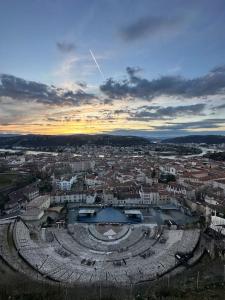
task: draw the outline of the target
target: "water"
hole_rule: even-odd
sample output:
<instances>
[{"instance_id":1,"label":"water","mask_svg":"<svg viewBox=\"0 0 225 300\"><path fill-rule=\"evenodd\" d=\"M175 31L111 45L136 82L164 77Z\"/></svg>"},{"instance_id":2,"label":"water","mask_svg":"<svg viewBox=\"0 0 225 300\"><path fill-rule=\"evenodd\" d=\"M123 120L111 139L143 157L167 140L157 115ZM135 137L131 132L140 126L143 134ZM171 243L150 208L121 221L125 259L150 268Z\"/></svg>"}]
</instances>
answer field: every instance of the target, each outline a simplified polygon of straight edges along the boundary
<instances>
[{"instance_id":1,"label":"water","mask_svg":"<svg viewBox=\"0 0 225 300\"><path fill-rule=\"evenodd\" d=\"M5 152L14 153L23 152L28 155L35 155L44 154L49 155L56 156L60 153L59 152L49 151L50 152L43 151L27 150L24 148L20 150L14 149L0 149L0 152ZM73 154L74 157L80 157L83 155L79 154Z\"/></svg>"},{"instance_id":2,"label":"water","mask_svg":"<svg viewBox=\"0 0 225 300\"><path fill-rule=\"evenodd\" d=\"M29 150L25 150L24 148L22 149L0 149L0 152L16 153L20 152L24 152L26 154L31 154L35 155L42 154L57 155L59 153L55 152L51 152L39 151Z\"/></svg>"},{"instance_id":3,"label":"water","mask_svg":"<svg viewBox=\"0 0 225 300\"><path fill-rule=\"evenodd\" d=\"M0 152L2 152L15 153L20 152L20 150L4 149L0 149Z\"/></svg>"},{"instance_id":4,"label":"water","mask_svg":"<svg viewBox=\"0 0 225 300\"><path fill-rule=\"evenodd\" d=\"M159 155L160 158L162 158L174 160L178 158L180 159L184 158L182 159L190 158L201 157L209 152L214 152L214 151L218 152L222 152L222 150L211 148L199 147L202 151L202 153L189 155L183 155L179 156L175 155L167 156L163 155Z\"/></svg>"}]
</instances>

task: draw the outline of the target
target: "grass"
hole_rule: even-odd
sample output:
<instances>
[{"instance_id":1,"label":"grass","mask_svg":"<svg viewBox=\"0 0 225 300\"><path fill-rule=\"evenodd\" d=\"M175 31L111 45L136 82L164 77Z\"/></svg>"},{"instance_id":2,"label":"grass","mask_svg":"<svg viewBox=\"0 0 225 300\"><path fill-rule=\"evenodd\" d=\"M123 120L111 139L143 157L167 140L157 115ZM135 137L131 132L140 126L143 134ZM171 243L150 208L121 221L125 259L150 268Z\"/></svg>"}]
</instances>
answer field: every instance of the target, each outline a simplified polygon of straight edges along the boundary
<instances>
[{"instance_id":1,"label":"grass","mask_svg":"<svg viewBox=\"0 0 225 300\"><path fill-rule=\"evenodd\" d=\"M18 184L26 181L27 177L27 175L25 175L14 173L0 173L0 189L10 188L11 186L18 185Z\"/></svg>"},{"instance_id":2,"label":"grass","mask_svg":"<svg viewBox=\"0 0 225 300\"><path fill-rule=\"evenodd\" d=\"M0 209L4 207L4 205L8 200L8 193L13 190L16 190L30 183L32 178L28 175L25 175L17 173L11 173L7 172L9 173L0 173Z\"/></svg>"},{"instance_id":3,"label":"grass","mask_svg":"<svg viewBox=\"0 0 225 300\"><path fill-rule=\"evenodd\" d=\"M9 187L18 181L19 177L17 174L12 174L6 173L8 174L0 174L0 189L3 188Z\"/></svg>"}]
</instances>

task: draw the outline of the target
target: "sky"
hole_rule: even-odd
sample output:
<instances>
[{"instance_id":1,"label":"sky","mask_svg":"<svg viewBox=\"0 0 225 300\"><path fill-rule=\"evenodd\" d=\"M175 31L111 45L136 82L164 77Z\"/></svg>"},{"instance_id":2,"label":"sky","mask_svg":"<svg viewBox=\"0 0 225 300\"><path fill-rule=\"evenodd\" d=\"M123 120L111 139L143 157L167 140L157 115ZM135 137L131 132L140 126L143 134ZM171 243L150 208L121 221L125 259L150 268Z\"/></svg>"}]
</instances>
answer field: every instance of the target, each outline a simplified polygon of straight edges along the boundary
<instances>
[{"instance_id":1,"label":"sky","mask_svg":"<svg viewBox=\"0 0 225 300\"><path fill-rule=\"evenodd\" d=\"M99 133L133 135L152 137L169 137L193 134L225 134L225 0L138 0L19 0L0 0L0 134L8 133L17 134L94 134Z\"/></svg>"}]
</instances>

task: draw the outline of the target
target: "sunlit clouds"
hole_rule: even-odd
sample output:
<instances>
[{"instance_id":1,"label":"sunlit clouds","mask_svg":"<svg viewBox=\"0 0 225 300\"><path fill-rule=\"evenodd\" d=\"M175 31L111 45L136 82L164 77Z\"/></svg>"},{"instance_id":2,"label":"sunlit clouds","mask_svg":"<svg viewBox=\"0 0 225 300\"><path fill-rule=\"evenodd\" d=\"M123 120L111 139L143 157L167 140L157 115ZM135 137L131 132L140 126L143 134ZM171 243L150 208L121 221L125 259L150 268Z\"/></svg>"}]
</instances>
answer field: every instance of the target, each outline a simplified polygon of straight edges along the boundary
<instances>
[{"instance_id":1,"label":"sunlit clouds","mask_svg":"<svg viewBox=\"0 0 225 300\"><path fill-rule=\"evenodd\" d=\"M225 126L225 61L224 57L225 47L224 33L225 21L225 2L221 0L212 1L206 0L202 4L198 1L155 1L143 0L141 4L137 1L68 1L58 0L54 10L51 1L46 1L44 6L38 1L22 1L15 1L13 9L9 1L0 4L0 31L2 43L0 49L0 133L69 134L87 133L92 134L98 133L127 134L150 136L171 136L210 132L224 134Z\"/></svg>"}]
</instances>

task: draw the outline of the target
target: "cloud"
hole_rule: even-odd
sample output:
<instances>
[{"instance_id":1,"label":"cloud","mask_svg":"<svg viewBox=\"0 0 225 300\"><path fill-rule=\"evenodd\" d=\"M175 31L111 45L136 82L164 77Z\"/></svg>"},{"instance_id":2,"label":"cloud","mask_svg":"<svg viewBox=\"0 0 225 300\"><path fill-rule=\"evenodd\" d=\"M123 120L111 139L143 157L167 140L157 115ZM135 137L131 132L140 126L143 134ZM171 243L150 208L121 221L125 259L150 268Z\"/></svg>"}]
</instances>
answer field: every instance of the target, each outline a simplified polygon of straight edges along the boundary
<instances>
[{"instance_id":1,"label":"cloud","mask_svg":"<svg viewBox=\"0 0 225 300\"><path fill-rule=\"evenodd\" d=\"M133 23L123 27L120 31L120 34L124 41L128 41L128 42L137 40L143 38L147 36L152 36L156 34L160 34L164 32L168 32L173 31L178 28L178 27L182 22L181 18L176 17L170 18L168 17L146 16L137 20Z\"/></svg>"},{"instance_id":2,"label":"cloud","mask_svg":"<svg viewBox=\"0 0 225 300\"><path fill-rule=\"evenodd\" d=\"M56 45L58 50L63 53L68 53L73 52L76 48L75 44L70 42L66 42L64 41L62 42L57 42Z\"/></svg>"},{"instance_id":3,"label":"cloud","mask_svg":"<svg viewBox=\"0 0 225 300\"><path fill-rule=\"evenodd\" d=\"M220 66L212 70L207 74L197 78L189 79L179 76L163 76L157 79L148 80L137 75L137 68L132 68L128 67L127 70L128 78L124 80L120 81L115 81L114 79L110 78L103 84L100 87L101 91L111 98L116 99L120 99L126 97L139 98L144 99L150 101L154 98L162 95L173 96L177 96L185 98L202 97L216 95L225 95L225 66Z\"/></svg>"},{"instance_id":4,"label":"cloud","mask_svg":"<svg viewBox=\"0 0 225 300\"><path fill-rule=\"evenodd\" d=\"M138 110L134 112L130 112L130 117L129 115L128 120L143 121L157 120L164 119L172 119L175 117L179 117L189 115L204 115L203 111L206 105L202 103L190 105L182 106L175 106L177 107L170 106L166 107L154 106L144 106L140 111L138 108Z\"/></svg>"},{"instance_id":5,"label":"cloud","mask_svg":"<svg viewBox=\"0 0 225 300\"><path fill-rule=\"evenodd\" d=\"M159 126L155 126L155 129L162 130L175 130L200 129L204 128L205 129L214 129L222 127L220 126L225 126L225 119L204 119L206 120L194 121L196 122L180 123L168 123L164 125Z\"/></svg>"},{"instance_id":6,"label":"cloud","mask_svg":"<svg viewBox=\"0 0 225 300\"><path fill-rule=\"evenodd\" d=\"M193 115L197 115L201 114L202 116L202 112L206 105L203 103L199 103L197 104L182 106L170 107L172 106L166 107L162 107L157 110L157 113L160 115L170 116L170 117L187 115L189 114Z\"/></svg>"},{"instance_id":7,"label":"cloud","mask_svg":"<svg viewBox=\"0 0 225 300\"><path fill-rule=\"evenodd\" d=\"M159 137L163 138L167 137L183 136L191 134L191 135L196 134L209 134L208 129L213 129L213 134L223 134L224 136L225 131L220 128L225 126L225 119L206 119L198 121L186 123L168 123L164 125L159 126L155 126L151 124L151 129L141 128L143 129L130 129L118 128L111 131L105 131L105 133L120 135L128 135L143 136L151 138L152 137Z\"/></svg>"},{"instance_id":8,"label":"cloud","mask_svg":"<svg viewBox=\"0 0 225 300\"><path fill-rule=\"evenodd\" d=\"M120 128L110 131L104 131L104 133L108 134L121 135L140 136L148 138L158 138L163 139L171 137L183 136L192 135L207 135L210 133L206 130L195 131L181 130L159 130L139 129L141 130L133 129L128 130L121 128ZM224 135L224 131L217 130L212 132L214 132L214 134L223 135Z\"/></svg>"},{"instance_id":9,"label":"cloud","mask_svg":"<svg viewBox=\"0 0 225 300\"><path fill-rule=\"evenodd\" d=\"M81 90L75 92L70 90L63 89L32 81L27 81L23 79L13 76L14 75L0 74L0 97L9 97L17 101L35 102L50 105L76 105L87 104L96 99L95 95L87 93Z\"/></svg>"},{"instance_id":10,"label":"cloud","mask_svg":"<svg viewBox=\"0 0 225 300\"><path fill-rule=\"evenodd\" d=\"M221 105L213 107L213 109L212 107L213 111L217 111L223 109L225 109L225 104L221 104Z\"/></svg>"},{"instance_id":11,"label":"cloud","mask_svg":"<svg viewBox=\"0 0 225 300\"><path fill-rule=\"evenodd\" d=\"M77 82L75 83L83 89L87 88L87 83L85 82Z\"/></svg>"},{"instance_id":12,"label":"cloud","mask_svg":"<svg viewBox=\"0 0 225 300\"><path fill-rule=\"evenodd\" d=\"M117 115L125 114L129 113L129 109L116 109L118 110L114 110L114 114Z\"/></svg>"},{"instance_id":13,"label":"cloud","mask_svg":"<svg viewBox=\"0 0 225 300\"><path fill-rule=\"evenodd\" d=\"M112 105L113 103L113 99L112 99L107 98L103 100L103 104L105 104Z\"/></svg>"},{"instance_id":14,"label":"cloud","mask_svg":"<svg viewBox=\"0 0 225 300\"><path fill-rule=\"evenodd\" d=\"M80 59L76 56L74 55L70 55L63 59L63 60L61 64L58 68L54 73L54 75L58 76L65 77L69 76L70 77L72 69L73 69L75 64Z\"/></svg>"}]
</instances>

